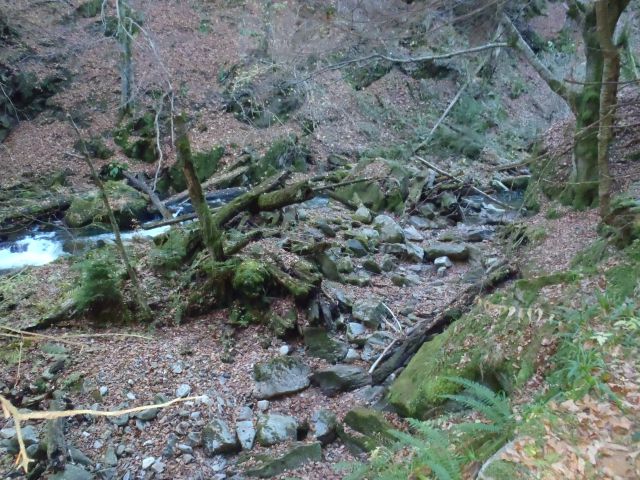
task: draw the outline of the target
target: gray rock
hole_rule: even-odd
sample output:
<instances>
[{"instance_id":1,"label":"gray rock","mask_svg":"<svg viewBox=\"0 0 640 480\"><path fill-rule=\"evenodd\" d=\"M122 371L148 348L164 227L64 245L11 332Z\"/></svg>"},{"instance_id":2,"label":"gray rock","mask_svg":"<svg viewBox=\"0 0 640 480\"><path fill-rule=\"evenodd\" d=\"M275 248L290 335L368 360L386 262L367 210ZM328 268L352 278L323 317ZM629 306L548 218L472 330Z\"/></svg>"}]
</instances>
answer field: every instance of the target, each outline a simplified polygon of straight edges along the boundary
<instances>
[{"instance_id":1,"label":"gray rock","mask_svg":"<svg viewBox=\"0 0 640 480\"><path fill-rule=\"evenodd\" d=\"M298 422L294 417L277 414L268 414L259 418L258 423L256 437L259 444L263 446L269 446L288 441L296 440L297 434Z\"/></svg>"},{"instance_id":2,"label":"gray rock","mask_svg":"<svg viewBox=\"0 0 640 480\"><path fill-rule=\"evenodd\" d=\"M306 389L309 385L310 368L297 357L278 357L270 361L255 365L254 370L254 379L256 383L254 392L257 399L269 399L300 391Z\"/></svg>"},{"instance_id":3,"label":"gray rock","mask_svg":"<svg viewBox=\"0 0 640 480\"><path fill-rule=\"evenodd\" d=\"M176 434L170 432L167 437L166 443L162 453L162 457L169 458L173 456L178 442L178 438Z\"/></svg>"},{"instance_id":4,"label":"gray rock","mask_svg":"<svg viewBox=\"0 0 640 480\"><path fill-rule=\"evenodd\" d=\"M441 256L443 257L439 257L434 260L434 264L437 268L442 267L449 268L453 266L453 264L450 259L446 256Z\"/></svg>"},{"instance_id":5,"label":"gray rock","mask_svg":"<svg viewBox=\"0 0 640 480\"><path fill-rule=\"evenodd\" d=\"M159 412L159 409L155 408L151 408L151 409L144 410L135 414L136 418L143 421L150 421L156 418Z\"/></svg>"},{"instance_id":6,"label":"gray rock","mask_svg":"<svg viewBox=\"0 0 640 480\"><path fill-rule=\"evenodd\" d=\"M151 465L151 469L158 474L159 474L163 473L165 468L165 464L159 459L158 459Z\"/></svg>"},{"instance_id":7,"label":"gray rock","mask_svg":"<svg viewBox=\"0 0 640 480\"><path fill-rule=\"evenodd\" d=\"M103 463L109 467L112 467L117 465L118 461L114 447L110 446L109 446L106 451L103 457Z\"/></svg>"},{"instance_id":8,"label":"gray rock","mask_svg":"<svg viewBox=\"0 0 640 480\"><path fill-rule=\"evenodd\" d=\"M371 223L372 219L372 215L369 209L367 208L363 205L361 205L356 211L353 215L353 219L362 223L367 224Z\"/></svg>"},{"instance_id":9,"label":"gray rock","mask_svg":"<svg viewBox=\"0 0 640 480\"><path fill-rule=\"evenodd\" d=\"M334 339L329 336L324 328L316 327L308 327L303 330L304 341L308 354L314 357L323 359L333 363L336 363L344 359L348 350L348 344Z\"/></svg>"},{"instance_id":10,"label":"gray rock","mask_svg":"<svg viewBox=\"0 0 640 480\"><path fill-rule=\"evenodd\" d=\"M21 430L22 436L25 446L28 446L33 444L38 443L38 436L36 431L34 427L30 425L26 425L28 426L23 426Z\"/></svg>"},{"instance_id":11,"label":"gray rock","mask_svg":"<svg viewBox=\"0 0 640 480\"><path fill-rule=\"evenodd\" d=\"M356 396L363 401L366 405L372 405L378 402L383 399L385 392L386 388L380 385L374 386L366 386L362 388L355 392Z\"/></svg>"},{"instance_id":12,"label":"gray rock","mask_svg":"<svg viewBox=\"0 0 640 480\"><path fill-rule=\"evenodd\" d=\"M189 454L185 454L181 457L184 464L189 464L193 459L194 458L193 455Z\"/></svg>"},{"instance_id":13,"label":"gray rock","mask_svg":"<svg viewBox=\"0 0 640 480\"><path fill-rule=\"evenodd\" d=\"M62 471L55 474L49 477L50 480L91 480L95 478L95 476L80 466L75 465L71 464L67 464Z\"/></svg>"},{"instance_id":14,"label":"gray rock","mask_svg":"<svg viewBox=\"0 0 640 480\"><path fill-rule=\"evenodd\" d=\"M447 268L444 266L442 266L437 269L437 277L441 278L445 276L447 271Z\"/></svg>"},{"instance_id":15,"label":"gray rock","mask_svg":"<svg viewBox=\"0 0 640 480\"><path fill-rule=\"evenodd\" d=\"M359 367L341 364L316 371L311 378L313 384L318 386L325 395L330 396L336 395L337 393L351 391L371 383L371 377L366 371Z\"/></svg>"},{"instance_id":16,"label":"gray rock","mask_svg":"<svg viewBox=\"0 0 640 480\"><path fill-rule=\"evenodd\" d=\"M416 285L420 284L420 277L414 274L394 274L391 278L392 283L397 286L402 287L416 286Z\"/></svg>"},{"instance_id":17,"label":"gray rock","mask_svg":"<svg viewBox=\"0 0 640 480\"><path fill-rule=\"evenodd\" d=\"M316 255L316 260L324 277L332 281L338 281L340 277L339 273L339 269L337 263L337 258L333 255L327 252L323 252Z\"/></svg>"},{"instance_id":18,"label":"gray rock","mask_svg":"<svg viewBox=\"0 0 640 480\"><path fill-rule=\"evenodd\" d=\"M384 243L402 243L405 239L404 231L392 218L386 215L377 215L374 220L374 226L380 234L380 241Z\"/></svg>"},{"instance_id":19,"label":"gray rock","mask_svg":"<svg viewBox=\"0 0 640 480\"><path fill-rule=\"evenodd\" d=\"M367 331L365 326L360 323L356 322L348 322L346 332L348 341L354 343L358 345L363 345L366 340L367 335Z\"/></svg>"},{"instance_id":20,"label":"gray rock","mask_svg":"<svg viewBox=\"0 0 640 480\"><path fill-rule=\"evenodd\" d=\"M11 439L15 437L16 436L16 432L15 428L9 427L8 428L4 428L0 430L0 437L4 439Z\"/></svg>"},{"instance_id":21,"label":"gray rock","mask_svg":"<svg viewBox=\"0 0 640 480\"><path fill-rule=\"evenodd\" d=\"M267 400L261 400L256 403L257 407L261 412L265 412L269 407L270 406L270 402Z\"/></svg>"},{"instance_id":22,"label":"gray rock","mask_svg":"<svg viewBox=\"0 0 640 480\"><path fill-rule=\"evenodd\" d=\"M404 260L418 263L423 261L425 251L418 245L410 242L405 244L401 243L388 244L384 245L382 249L384 253L391 254Z\"/></svg>"},{"instance_id":23,"label":"gray rock","mask_svg":"<svg viewBox=\"0 0 640 480\"><path fill-rule=\"evenodd\" d=\"M275 458L263 458L258 466L252 468L244 472L246 476L264 478L273 478L278 476L287 470L293 470L309 462L318 462L322 460L322 450L320 441L308 444L302 443L295 444L282 456Z\"/></svg>"},{"instance_id":24,"label":"gray rock","mask_svg":"<svg viewBox=\"0 0 640 480\"><path fill-rule=\"evenodd\" d=\"M415 241L420 242L424 240L424 236L417 230L415 226L411 225L408 226L403 229L406 241Z\"/></svg>"},{"instance_id":25,"label":"gray rock","mask_svg":"<svg viewBox=\"0 0 640 480\"><path fill-rule=\"evenodd\" d=\"M338 424L336 415L329 410L323 409L315 411L311 418L311 430L315 439L319 441L324 445L332 442L336 437L337 424Z\"/></svg>"},{"instance_id":26,"label":"gray rock","mask_svg":"<svg viewBox=\"0 0 640 480\"><path fill-rule=\"evenodd\" d=\"M239 440L242 449L246 450L250 450L253 446L255 439L256 435L256 431L253 424L252 420L245 420L236 422L236 434Z\"/></svg>"},{"instance_id":27,"label":"gray rock","mask_svg":"<svg viewBox=\"0 0 640 480\"><path fill-rule=\"evenodd\" d=\"M237 421L242 421L251 420L253 417L253 413L252 409L248 406L243 406L239 411L236 417Z\"/></svg>"},{"instance_id":28,"label":"gray rock","mask_svg":"<svg viewBox=\"0 0 640 480\"><path fill-rule=\"evenodd\" d=\"M469 257L469 249L465 244L457 243L432 242L424 249L427 260L433 260L439 257L446 256L450 258L448 259L459 261L466 261Z\"/></svg>"},{"instance_id":29,"label":"gray rock","mask_svg":"<svg viewBox=\"0 0 640 480\"><path fill-rule=\"evenodd\" d=\"M93 464L92 460L80 450L73 446L69 445L67 449L68 454L71 461L78 464L85 466L89 466Z\"/></svg>"},{"instance_id":30,"label":"gray rock","mask_svg":"<svg viewBox=\"0 0 640 480\"><path fill-rule=\"evenodd\" d=\"M202 430L202 441L204 452L209 456L224 453L231 453L239 451L239 443L237 438L235 432L231 432L226 422L220 419L214 419Z\"/></svg>"},{"instance_id":31,"label":"gray rock","mask_svg":"<svg viewBox=\"0 0 640 480\"><path fill-rule=\"evenodd\" d=\"M291 351L290 347L288 345L284 345L280 347L279 347L278 351L280 355L284 356L288 355Z\"/></svg>"},{"instance_id":32,"label":"gray rock","mask_svg":"<svg viewBox=\"0 0 640 480\"><path fill-rule=\"evenodd\" d=\"M364 272L358 272L358 273L344 277L343 279L344 283L360 287L364 287L370 285L371 279L369 275Z\"/></svg>"},{"instance_id":33,"label":"gray rock","mask_svg":"<svg viewBox=\"0 0 640 480\"><path fill-rule=\"evenodd\" d=\"M384 313L384 308L380 299L370 298L355 301L352 308L352 315L353 319L364 324L366 326L373 329L377 329L382 321L382 316Z\"/></svg>"},{"instance_id":34,"label":"gray rock","mask_svg":"<svg viewBox=\"0 0 640 480\"><path fill-rule=\"evenodd\" d=\"M176 390L176 397L180 398L184 398L188 396L191 392L191 387L187 384L181 384Z\"/></svg>"},{"instance_id":35,"label":"gray rock","mask_svg":"<svg viewBox=\"0 0 640 480\"><path fill-rule=\"evenodd\" d=\"M142 460L142 469L145 470L149 468L156 461L155 457L147 457Z\"/></svg>"},{"instance_id":36,"label":"gray rock","mask_svg":"<svg viewBox=\"0 0 640 480\"><path fill-rule=\"evenodd\" d=\"M350 348L348 351L346 356L344 360L345 363L352 363L356 361L361 359L360 355L356 349Z\"/></svg>"},{"instance_id":37,"label":"gray rock","mask_svg":"<svg viewBox=\"0 0 640 480\"><path fill-rule=\"evenodd\" d=\"M356 257L363 257L368 254L367 250L361 241L354 239L349 239L346 243L346 249Z\"/></svg>"},{"instance_id":38,"label":"gray rock","mask_svg":"<svg viewBox=\"0 0 640 480\"><path fill-rule=\"evenodd\" d=\"M117 474L117 468L113 467L107 467L105 468L101 468L101 469L97 471L98 477L101 480L112 480L116 478Z\"/></svg>"},{"instance_id":39,"label":"gray rock","mask_svg":"<svg viewBox=\"0 0 640 480\"><path fill-rule=\"evenodd\" d=\"M183 373L184 369L184 366L182 362L177 362L171 365L171 369L172 373L176 374L180 374Z\"/></svg>"},{"instance_id":40,"label":"gray rock","mask_svg":"<svg viewBox=\"0 0 640 480\"><path fill-rule=\"evenodd\" d=\"M387 332L382 331L378 331L369 336L364 346L362 353L362 359L368 362L372 362L376 360L389 343L393 342L393 336Z\"/></svg>"},{"instance_id":41,"label":"gray rock","mask_svg":"<svg viewBox=\"0 0 640 480\"><path fill-rule=\"evenodd\" d=\"M109 391L108 387L106 386L101 386L99 389L99 393L101 397L103 397L107 395Z\"/></svg>"},{"instance_id":42,"label":"gray rock","mask_svg":"<svg viewBox=\"0 0 640 480\"><path fill-rule=\"evenodd\" d=\"M190 446L194 447L198 447L202 446L202 434L199 432L189 432L187 435L187 442Z\"/></svg>"},{"instance_id":43,"label":"gray rock","mask_svg":"<svg viewBox=\"0 0 640 480\"><path fill-rule=\"evenodd\" d=\"M184 444L177 444L176 447L182 454L191 454L193 453L193 449L190 445Z\"/></svg>"},{"instance_id":44,"label":"gray rock","mask_svg":"<svg viewBox=\"0 0 640 480\"><path fill-rule=\"evenodd\" d=\"M396 259L390 255L385 255L382 260L381 267L383 271L388 272L392 271L397 267L397 263L398 263Z\"/></svg>"}]
</instances>

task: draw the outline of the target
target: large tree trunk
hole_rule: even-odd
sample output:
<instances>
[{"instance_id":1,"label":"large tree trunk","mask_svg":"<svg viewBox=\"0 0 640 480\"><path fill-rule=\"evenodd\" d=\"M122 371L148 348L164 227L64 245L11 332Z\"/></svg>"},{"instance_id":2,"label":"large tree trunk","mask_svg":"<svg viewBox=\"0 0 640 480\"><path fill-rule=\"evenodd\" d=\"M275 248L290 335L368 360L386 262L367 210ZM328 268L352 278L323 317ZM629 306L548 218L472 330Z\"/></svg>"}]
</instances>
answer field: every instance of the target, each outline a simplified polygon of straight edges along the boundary
<instances>
[{"instance_id":1,"label":"large tree trunk","mask_svg":"<svg viewBox=\"0 0 640 480\"><path fill-rule=\"evenodd\" d=\"M187 130L185 114L178 116L175 122L177 137L177 161L182 167L185 177L191 202L199 220L204 243L214 261L223 261L225 257L223 249L222 236L218 223L213 219L208 205L203 194L201 186L196 174L192 159L190 143Z\"/></svg>"},{"instance_id":2,"label":"large tree trunk","mask_svg":"<svg viewBox=\"0 0 640 480\"><path fill-rule=\"evenodd\" d=\"M586 60L586 67L583 90L575 97L575 102L572 106L576 119L573 156L573 169L568 190L565 198L575 209L582 209L589 208L597 202L599 185L598 168L598 128L600 117L600 91L602 79L603 63L603 57L597 35L595 7L591 6L585 13L582 36L583 36Z\"/></svg>"},{"instance_id":3,"label":"large tree trunk","mask_svg":"<svg viewBox=\"0 0 640 480\"><path fill-rule=\"evenodd\" d=\"M628 4L630 0L611 0L596 2L597 32L604 62L603 69L603 81L600 98L600 120L598 136L598 162L600 182L599 187L599 200L600 214L603 219L609 214L610 208L611 178L609 163L609 147L613 134L613 128L620 71L620 55L619 48L614 42L613 38L619 17Z\"/></svg>"},{"instance_id":4,"label":"large tree trunk","mask_svg":"<svg viewBox=\"0 0 640 480\"><path fill-rule=\"evenodd\" d=\"M116 36L121 52L121 62L120 66L121 80L121 100L120 111L123 116L132 112L134 104L134 92L133 45L133 31L131 19L129 18L130 12L130 8L126 0L116 0L116 6L118 26Z\"/></svg>"}]
</instances>

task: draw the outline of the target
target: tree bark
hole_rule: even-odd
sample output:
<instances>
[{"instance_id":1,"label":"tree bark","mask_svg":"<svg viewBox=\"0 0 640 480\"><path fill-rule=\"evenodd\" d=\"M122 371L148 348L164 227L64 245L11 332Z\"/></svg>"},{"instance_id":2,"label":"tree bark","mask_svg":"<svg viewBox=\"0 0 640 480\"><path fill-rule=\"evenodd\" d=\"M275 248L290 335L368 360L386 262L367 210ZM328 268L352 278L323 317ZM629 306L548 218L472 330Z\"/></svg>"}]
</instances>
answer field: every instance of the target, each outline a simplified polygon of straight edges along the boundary
<instances>
[{"instance_id":1,"label":"tree bark","mask_svg":"<svg viewBox=\"0 0 640 480\"><path fill-rule=\"evenodd\" d=\"M184 113L176 118L175 123L177 138L176 142L177 152L177 161L181 164L188 188L189 196L200 223L203 241L211 256L214 261L223 261L225 258L223 248L221 232L219 228L219 223L213 219L208 205L204 197L201 186L196 174L192 159L191 149L187 131L186 120Z\"/></svg>"},{"instance_id":2,"label":"tree bark","mask_svg":"<svg viewBox=\"0 0 640 480\"><path fill-rule=\"evenodd\" d=\"M152 204L158 212L162 215L163 219L167 220L173 218L171 213L160 200L156 194L145 182L140 180L134 175L126 171L122 172L123 175L131 185L131 186L144 193L148 195L150 200Z\"/></svg>"},{"instance_id":3,"label":"tree bark","mask_svg":"<svg viewBox=\"0 0 640 480\"><path fill-rule=\"evenodd\" d=\"M121 63L120 67L121 79L121 102L120 111L122 115L126 115L132 112L134 104L133 92L134 86L133 52L133 33L131 28L132 24L128 17L130 8L126 0L116 0L116 8L118 25L116 37L120 47L121 53Z\"/></svg>"},{"instance_id":4,"label":"tree bark","mask_svg":"<svg viewBox=\"0 0 640 480\"><path fill-rule=\"evenodd\" d=\"M600 96L600 121L598 133L598 145L599 193L599 208L601 218L606 218L610 210L610 199L612 182L609 165L609 148L613 135L613 128L617 98L618 83L620 72L620 55L619 48L614 42L613 37L619 17L628 4L629 0L601 0L596 2L597 34L604 61L603 70L603 81Z\"/></svg>"}]
</instances>

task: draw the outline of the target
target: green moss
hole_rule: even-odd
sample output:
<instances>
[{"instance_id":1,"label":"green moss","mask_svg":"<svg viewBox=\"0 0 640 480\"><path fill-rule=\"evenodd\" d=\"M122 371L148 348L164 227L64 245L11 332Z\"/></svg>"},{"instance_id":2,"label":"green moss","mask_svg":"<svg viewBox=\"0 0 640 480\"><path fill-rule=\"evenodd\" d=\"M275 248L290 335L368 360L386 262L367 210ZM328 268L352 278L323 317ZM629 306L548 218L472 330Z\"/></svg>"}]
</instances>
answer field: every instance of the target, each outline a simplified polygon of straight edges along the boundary
<instances>
[{"instance_id":1,"label":"green moss","mask_svg":"<svg viewBox=\"0 0 640 480\"><path fill-rule=\"evenodd\" d=\"M97 16L101 11L103 0L89 0L79 5L76 9L76 14L84 18L91 18Z\"/></svg>"},{"instance_id":2,"label":"green moss","mask_svg":"<svg viewBox=\"0 0 640 480\"><path fill-rule=\"evenodd\" d=\"M590 245L576 254L571 262L571 268L577 268L586 273L594 273L601 262L609 256L609 248L608 243L605 239L599 238Z\"/></svg>"},{"instance_id":3,"label":"green moss","mask_svg":"<svg viewBox=\"0 0 640 480\"><path fill-rule=\"evenodd\" d=\"M270 275L268 269L261 263L255 260L248 259L241 262L235 271L232 282L233 287L236 292L247 298L254 299L261 298L265 293Z\"/></svg>"},{"instance_id":4,"label":"green moss","mask_svg":"<svg viewBox=\"0 0 640 480\"><path fill-rule=\"evenodd\" d=\"M640 277L640 266L637 263L628 265L619 265L608 270L605 274L607 281L607 287L606 291L609 298L616 303L620 303L627 298L632 296L638 287L638 280Z\"/></svg>"},{"instance_id":5,"label":"green moss","mask_svg":"<svg viewBox=\"0 0 640 480\"><path fill-rule=\"evenodd\" d=\"M248 175L254 182L263 179L280 171L289 169L296 172L305 172L308 168L308 164L311 159L311 155L308 147L304 144L299 142L297 136L291 136L279 139L274 142L264 156L252 162L249 170Z\"/></svg>"},{"instance_id":6,"label":"green moss","mask_svg":"<svg viewBox=\"0 0 640 480\"><path fill-rule=\"evenodd\" d=\"M123 182L113 181L107 181L104 185L110 204L119 226L123 228L130 227L134 220L144 217L146 213L147 201L145 196ZM65 222L71 227L76 228L88 225L93 222L104 223L109 223L107 211L99 192L95 191L85 196L74 198L69 208L65 214Z\"/></svg>"},{"instance_id":7,"label":"green moss","mask_svg":"<svg viewBox=\"0 0 640 480\"><path fill-rule=\"evenodd\" d=\"M110 158L114 152L106 146L103 140L99 137L92 137L87 140L77 140L74 144L74 149L81 154L85 154L86 151L91 158L106 159Z\"/></svg>"},{"instance_id":8,"label":"green moss","mask_svg":"<svg viewBox=\"0 0 640 480\"><path fill-rule=\"evenodd\" d=\"M225 153L224 147L220 146L216 146L207 151L192 153L192 159L198 180L203 182L213 175L218 168L221 159ZM165 185L163 190L167 190L172 189L173 191L180 192L186 190L187 186L183 171L182 164L176 162L169 170L165 178Z\"/></svg>"},{"instance_id":9,"label":"green moss","mask_svg":"<svg viewBox=\"0 0 640 480\"><path fill-rule=\"evenodd\" d=\"M189 230L181 228L173 228L166 234L156 239L156 247L152 250L150 254L152 265L157 268L169 270L175 270L185 264L189 258L193 255L200 244L201 238L197 230Z\"/></svg>"},{"instance_id":10,"label":"green moss","mask_svg":"<svg viewBox=\"0 0 640 480\"><path fill-rule=\"evenodd\" d=\"M575 272L570 271L568 272L560 272L549 275L536 277L527 279L516 280L515 289L516 298L526 305L530 305L537 297L541 289L547 286L559 284L573 283L578 280L580 276Z\"/></svg>"},{"instance_id":11,"label":"green moss","mask_svg":"<svg viewBox=\"0 0 640 480\"><path fill-rule=\"evenodd\" d=\"M114 133L114 140L116 144L122 148L123 152L127 157L149 163L154 162L158 156L156 141L155 114L151 112L148 112L143 115L121 125Z\"/></svg>"}]
</instances>

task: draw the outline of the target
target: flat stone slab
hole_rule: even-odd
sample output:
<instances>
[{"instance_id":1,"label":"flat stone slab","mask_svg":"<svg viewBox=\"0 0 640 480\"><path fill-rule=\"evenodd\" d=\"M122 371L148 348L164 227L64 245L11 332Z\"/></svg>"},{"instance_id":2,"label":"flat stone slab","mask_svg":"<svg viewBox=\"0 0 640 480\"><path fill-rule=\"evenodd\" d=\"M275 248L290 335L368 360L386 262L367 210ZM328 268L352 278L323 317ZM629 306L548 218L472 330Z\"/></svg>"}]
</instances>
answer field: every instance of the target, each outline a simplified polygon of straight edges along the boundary
<instances>
[{"instance_id":1,"label":"flat stone slab","mask_svg":"<svg viewBox=\"0 0 640 480\"><path fill-rule=\"evenodd\" d=\"M311 373L310 369L303 361L296 357L281 356L267 362L257 364L254 368L254 379L256 383L254 391L256 398L261 399L270 399L301 391L307 388L310 384L309 377Z\"/></svg>"}]
</instances>

